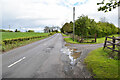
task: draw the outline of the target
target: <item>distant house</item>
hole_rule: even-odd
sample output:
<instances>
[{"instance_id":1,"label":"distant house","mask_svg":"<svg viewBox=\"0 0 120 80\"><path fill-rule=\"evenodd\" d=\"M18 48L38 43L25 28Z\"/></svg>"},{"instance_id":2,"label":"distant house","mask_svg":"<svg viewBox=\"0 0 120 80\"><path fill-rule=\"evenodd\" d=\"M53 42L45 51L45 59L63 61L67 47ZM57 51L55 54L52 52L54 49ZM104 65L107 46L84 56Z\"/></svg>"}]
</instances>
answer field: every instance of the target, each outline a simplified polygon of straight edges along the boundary
<instances>
[{"instance_id":1,"label":"distant house","mask_svg":"<svg viewBox=\"0 0 120 80\"><path fill-rule=\"evenodd\" d=\"M50 27L46 26L44 29L44 33L49 33L59 29L59 27Z\"/></svg>"},{"instance_id":2,"label":"distant house","mask_svg":"<svg viewBox=\"0 0 120 80\"><path fill-rule=\"evenodd\" d=\"M46 26L44 30L44 33L48 33L53 32L53 27L50 27Z\"/></svg>"},{"instance_id":3,"label":"distant house","mask_svg":"<svg viewBox=\"0 0 120 80\"><path fill-rule=\"evenodd\" d=\"M49 33L49 27L46 26L44 30L44 33Z\"/></svg>"}]
</instances>

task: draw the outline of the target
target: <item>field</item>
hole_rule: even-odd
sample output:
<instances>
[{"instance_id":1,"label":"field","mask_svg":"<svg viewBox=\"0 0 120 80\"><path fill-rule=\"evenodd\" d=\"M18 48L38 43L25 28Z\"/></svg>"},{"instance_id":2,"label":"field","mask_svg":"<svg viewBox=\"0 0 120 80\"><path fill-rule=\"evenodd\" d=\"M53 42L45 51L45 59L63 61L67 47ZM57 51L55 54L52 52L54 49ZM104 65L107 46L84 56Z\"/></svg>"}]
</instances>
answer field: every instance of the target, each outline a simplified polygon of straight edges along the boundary
<instances>
[{"instance_id":1,"label":"field","mask_svg":"<svg viewBox=\"0 0 120 80\"><path fill-rule=\"evenodd\" d=\"M0 49L0 51L4 51L2 52L10 50L14 48L22 46L36 41L49 37L49 36L54 34L55 33L48 34L50 33L41 33L27 32L0 32L1 36L2 34L2 39L1 43L2 45L2 49Z\"/></svg>"},{"instance_id":2,"label":"field","mask_svg":"<svg viewBox=\"0 0 120 80\"><path fill-rule=\"evenodd\" d=\"M18 38L27 37L40 36L45 36L49 34L47 33L41 33L27 32L0 32L1 35L2 33L2 40L9 39Z\"/></svg>"}]
</instances>

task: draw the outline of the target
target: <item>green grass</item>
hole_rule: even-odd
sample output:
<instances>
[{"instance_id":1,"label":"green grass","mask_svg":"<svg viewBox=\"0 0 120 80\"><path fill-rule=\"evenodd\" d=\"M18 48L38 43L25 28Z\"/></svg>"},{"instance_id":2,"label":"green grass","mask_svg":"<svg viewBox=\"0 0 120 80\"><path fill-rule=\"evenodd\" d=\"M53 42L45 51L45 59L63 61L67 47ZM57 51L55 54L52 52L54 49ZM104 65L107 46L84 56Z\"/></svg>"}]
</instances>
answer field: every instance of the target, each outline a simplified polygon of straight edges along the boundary
<instances>
[{"instance_id":1,"label":"green grass","mask_svg":"<svg viewBox=\"0 0 120 80\"><path fill-rule=\"evenodd\" d=\"M70 35L63 34L62 32L62 35L65 37Z\"/></svg>"},{"instance_id":2,"label":"green grass","mask_svg":"<svg viewBox=\"0 0 120 80\"><path fill-rule=\"evenodd\" d=\"M7 51L13 49L17 47L18 47L31 43L45 38L49 36L47 35L50 33L41 33L27 32L0 32L2 35L2 41L6 39L20 38L25 37L29 37L40 36L44 36L40 38L36 38L28 40L20 41L16 41L15 43L4 45L6 44L2 44L2 48L0 48L0 51L4 51L2 52ZM51 34L52 35L55 33Z\"/></svg>"},{"instance_id":3,"label":"green grass","mask_svg":"<svg viewBox=\"0 0 120 80\"><path fill-rule=\"evenodd\" d=\"M118 60L112 59L110 59L108 55L109 55L105 50L104 52L103 48L98 48L98 49L91 51L85 59L85 62L87 65L88 70L91 72L94 78L118 78Z\"/></svg>"},{"instance_id":4,"label":"green grass","mask_svg":"<svg viewBox=\"0 0 120 80\"><path fill-rule=\"evenodd\" d=\"M97 43L104 43L105 39L105 37L101 37L103 38L97 38ZM116 34L115 35L111 35L108 37L112 37L112 36L116 37L120 36L120 35ZM110 39L108 38L108 40L112 40Z\"/></svg>"},{"instance_id":5,"label":"green grass","mask_svg":"<svg viewBox=\"0 0 120 80\"><path fill-rule=\"evenodd\" d=\"M27 37L40 36L48 35L48 33L41 33L27 32L0 32L1 35L2 33L2 40L9 39L18 38Z\"/></svg>"},{"instance_id":6,"label":"green grass","mask_svg":"<svg viewBox=\"0 0 120 80\"><path fill-rule=\"evenodd\" d=\"M64 38L65 41L69 43L78 44L80 43L76 41L77 40L73 41L72 38Z\"/></svg>"},{"instance_id":7,"label":"green grass","mask_svg":"<svg viewBox=\"0 0 120 80\"><path fill-rule=\"evenodd\" d=\"M28 40L23 41L19 42L16 42L16 44L14 44L2 45L2 48L0 50L2 50L4 52L8 51L15 48L26 45L39 40L49 37L47 36L45 37L39 38Z\"/></svg>"},{"instance_id":8,"label":"green grass","mask_svg":"<svg viewBox=\"0 0 120 80\"><path fill-rule=\"evenodd\" d=\"M75 40L74 42L72 39L73 38L64 38L65 41L69 43L78 44L91 44L104 43L105 39L105 37L101 37L103 38L97 38L97 42L95 43L94 41L93 43L90 41L94 39L90 39L84 40L89 42L84 43L86 42L83 43L80 43ZM120 35L116 34L115 35L111 35L108 37L112 37L112 36L116 37L120 36ZM108 38L108 40L112 40L110 39Z\"/></svg>"}]
</instances>

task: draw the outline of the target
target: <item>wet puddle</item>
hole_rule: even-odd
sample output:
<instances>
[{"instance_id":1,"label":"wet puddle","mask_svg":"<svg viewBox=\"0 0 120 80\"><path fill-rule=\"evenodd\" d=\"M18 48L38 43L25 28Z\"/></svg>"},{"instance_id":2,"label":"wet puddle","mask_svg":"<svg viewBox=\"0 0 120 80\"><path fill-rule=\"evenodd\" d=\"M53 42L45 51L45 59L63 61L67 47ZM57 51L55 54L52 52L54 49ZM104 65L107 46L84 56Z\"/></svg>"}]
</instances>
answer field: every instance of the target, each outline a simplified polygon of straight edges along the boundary
<instances>
[{"instance_id":1,"label":"wet puddle","mask_svg":"<svg viewBox=\"0 0 120 80\"><path fill-rule=\"evenodd\" d=\"M80 51L75 48L69 48L65 47L61 49L61 52L68 55L68 56L70 60L70 64L73 66L75 66L77 63L80 57L81 53L81 51Z\"/></svg>"},{"instance_id":2,"label":"wet puddle","mask_svg":"<svg viewBox=\"0 0 120 80\"><path fill-rule=\"evenodd\" d=\"M63 63L63 71L68 78L74 78L72 77L81 78L90 78L91 76L91 75L87 70L84 64L82 62L81 64L81 59L82 55L81 57L82 51L78 50L76 47L72 47L72 48L68 46L70 45L67 44L64 46L63 47L61 50L62 56L61 54L61 59Z\"/></svg>"}]
</instances>

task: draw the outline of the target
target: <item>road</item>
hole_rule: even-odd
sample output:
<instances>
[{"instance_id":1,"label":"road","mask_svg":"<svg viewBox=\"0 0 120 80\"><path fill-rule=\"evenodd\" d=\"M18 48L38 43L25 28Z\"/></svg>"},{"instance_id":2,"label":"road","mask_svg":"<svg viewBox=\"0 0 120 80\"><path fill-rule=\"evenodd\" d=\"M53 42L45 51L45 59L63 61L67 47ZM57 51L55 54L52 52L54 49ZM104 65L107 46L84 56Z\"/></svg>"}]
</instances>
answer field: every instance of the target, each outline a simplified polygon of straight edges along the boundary
<instances>
[{"instance_id":1,"label":"road","mask_svg":"<svg viewBox=\"0 0 120 80\"><path fill-rule=\"evenodd\" d=\"M67 76L64 73L63 69L63 65L64 65L62 60L61 59L62 52L61 54L60 50L63 46L63 42L62 35L59 33L52 36L42 40L29 44L25 46L14 49L4 53L2 56L2 77L5 78L64 78Z\"/></svg>"}]
</instances>

